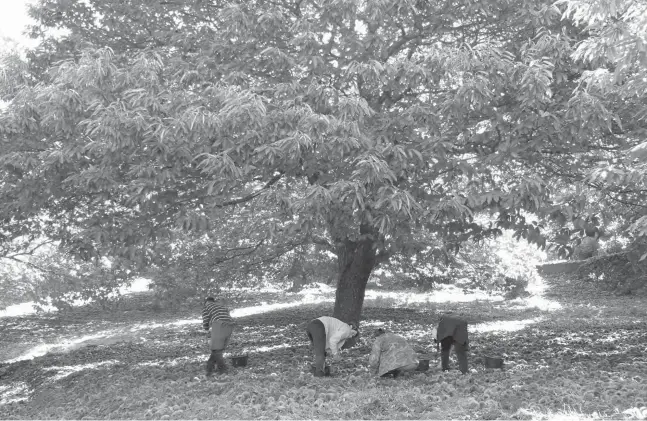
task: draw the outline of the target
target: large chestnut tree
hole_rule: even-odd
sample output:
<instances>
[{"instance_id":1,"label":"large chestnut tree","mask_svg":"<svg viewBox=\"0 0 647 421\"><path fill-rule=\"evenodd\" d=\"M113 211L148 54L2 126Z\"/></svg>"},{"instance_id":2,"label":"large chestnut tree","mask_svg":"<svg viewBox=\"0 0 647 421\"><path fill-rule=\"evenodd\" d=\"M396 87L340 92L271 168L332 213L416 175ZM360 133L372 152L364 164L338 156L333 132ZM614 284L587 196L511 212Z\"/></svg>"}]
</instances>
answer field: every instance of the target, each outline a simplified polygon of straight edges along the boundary
<instances>
[{"instance_id":1,"label":"large chestnut tree","mask_svg":"<svg viewBox=\"0 0 647 421\"><path fill-rule=\"evenodd\" d=\"M581 214L587 187L632 204L640 203L640 175L632 179L634 190L624 193L603 174L590 172L601 162L624 162L622 152L634 148L633 159L645 160L644 147L645 105L644 72L645 38L639 22L644 1L552 2L532 0L332 0L78 0L39 0L29 12L38 21L30 33L42 42L24 61L6 61L1 98L9 104L0 117L0 230L4 241L47 236L87 259L111 255L142 268L155 264L178 230L214 238L236 231L241 249L269 248L278 234L324 245L338 257L338 279L334 316L351 323L360 319L366 284L373 269L395 253L416 253L428 246L420 238L432 238L443 244L441 252L455 250L463 241L508 228L543 247L547 244L540 227L522 217L531 213L585 229ZM240 219L243 214L256 216L249 230L225 230L228 216ZM478 212L490 212L498 224L483 226L473 218Z\"/></svg>"}]
</instances>

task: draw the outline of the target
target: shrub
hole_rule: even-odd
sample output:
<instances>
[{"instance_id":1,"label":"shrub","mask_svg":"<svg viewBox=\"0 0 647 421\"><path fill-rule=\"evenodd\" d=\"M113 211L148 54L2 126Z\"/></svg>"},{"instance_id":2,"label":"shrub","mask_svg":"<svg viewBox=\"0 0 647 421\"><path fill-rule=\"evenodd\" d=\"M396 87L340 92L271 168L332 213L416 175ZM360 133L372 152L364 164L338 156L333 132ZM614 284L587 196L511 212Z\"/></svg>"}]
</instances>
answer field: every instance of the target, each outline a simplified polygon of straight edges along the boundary
<instances>
[{"instance_id":1,"label":"shrub","mask_svg":"<svg viewBox=\"0 0 647 421\"><path fill-rule=\"evenodd\" d=\"M589 236L585 236L587 237L582 238L580 243L575 248L573 256L574 259L581 260L587 259L595 256L598 254L599 244L597 239Z\"/></svg>"},{"instance_id":2,"label":"shrub","mask_svg":"<svg viewBox=\"0 0 647 421\"><path fill-rule=\"evenodd\" d=\"M529 295L527 289L529 282L528 278L523 276L513 277L506 276L504 280L504 284L501 290L505 291L505 298L508 299L522 298Z\"/></svg>"},{"instance_id":3,"label":"shrub","mask_svg":"<svg viewBox=\"0 0 647 421\"><path fill-rule=\"evenodd\" d=\"M52 306L59 310L68 310L78 301L86 301L92 303L96 303L105 308L111 306L118 296L120 287L127 284L130 280L129 271L125 268L119 266L118 262L109 264L105 262L89 262L83 261L54 247L45 248L38 253L24 258L25 263L12 265L12 269L3 271L0 283L0 288L4 291L14 291L4 296L3 302L4 306L26 301L33 301L38 310L42 310L47 306Z\"/></svg>"},{"instance_id":4,"label":"shrub","mask_svg":"<svg viewBox=\"0 0 647 421\"><path fill-rule=\"evenodd\" d=\"M430 290L442 284L453 284L467 289L477 289L506 294L506 296L513 298L525 295L528 284L537 275L535 265L545 258L545 254L523 240L515 240L512 236L512 232L506 230L498 238L489 238L479 242L466 242L457 254L445 259L434 258L432 253L417 253L414 258L398 256L372 275L371 282L388 289L405 289L414 288L424 291Z\"/></svg>"},{"instance_id":5,"label":"shrub","mask_svg":"<svg viewBox=\"0 0 647 421\"><path fill-rule=\"evenodd\" d=\"M624 294L631 294L637 292L644 292L647 287L647 259L640 260L647 250L647 245L643 242L634 242L624 251L617 253L600 256L587 262L580 266L577 272L577 276L581 279L595 282L605 289Z\"/></svg>"},{"instance_id":6,"label":"shrub","mask_svg":"<svg viewBox=\"0 0 647 421\"><path fill-rule=\"evenodd\" d=\"M0 310L4 310L9 306L23 302L28 295L32 287L33 279L33 274L24 272L16 265L5 265L0 270Z\"/></svg>"}]
</instances>

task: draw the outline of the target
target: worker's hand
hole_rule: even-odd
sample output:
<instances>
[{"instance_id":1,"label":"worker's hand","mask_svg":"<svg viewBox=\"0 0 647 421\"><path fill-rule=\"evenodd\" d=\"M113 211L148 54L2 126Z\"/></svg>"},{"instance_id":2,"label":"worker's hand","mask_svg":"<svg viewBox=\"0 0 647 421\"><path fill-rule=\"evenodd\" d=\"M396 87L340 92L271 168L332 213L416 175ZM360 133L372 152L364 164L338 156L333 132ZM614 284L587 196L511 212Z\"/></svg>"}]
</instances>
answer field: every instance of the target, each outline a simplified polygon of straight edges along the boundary
<instances>
[{"instance_id":1,"label":"worker's hand","mask_svg":"<svg viewBox=\"0 0 647 421\"><path fill-rule=\"evenodd\" d=\"M341 357L340 353L335 353L337 354L334 354L332 358L333 362L337 362L341 361L342 358Z\"/></svg>"}]
</instances>

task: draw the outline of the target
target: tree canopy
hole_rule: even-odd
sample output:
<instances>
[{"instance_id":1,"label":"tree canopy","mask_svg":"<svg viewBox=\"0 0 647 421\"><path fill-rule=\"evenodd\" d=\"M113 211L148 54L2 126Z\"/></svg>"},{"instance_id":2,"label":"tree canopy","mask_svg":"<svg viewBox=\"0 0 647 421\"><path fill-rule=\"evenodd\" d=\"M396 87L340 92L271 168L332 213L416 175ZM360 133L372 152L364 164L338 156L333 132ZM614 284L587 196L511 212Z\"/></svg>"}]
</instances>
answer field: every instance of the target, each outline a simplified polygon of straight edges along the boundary
<instances>
[{"instance_id":1,"label":"tree canopy","mask_svg":"<svg viewBox=\"0 0 647 421\"><path fill-rule=\"evenodd\" d=\"M545 248L553 240L566 251L572 230L588 231L613 216L639 236L647 234L645 210L646 111L646 1L483 1L343 0L169 1L41 0L29 11L38 23L30 33L43 41L23 62L7 60L1 98L10 104L0 117L0 233L4 245L16 238L46 236L86 259L113 255L140 268L156 264L178 231L229 241L226 226L241 215L252 215L254 222L237 231L236 247L274 244L278 238L317 243L338 255L339 277L335 315L347 321L359 321L366 283L373 268L394 254L423 251L434 238L446 253L467 240L497 234L501 228L514 228L520 236ZM547 238L541 221L570 228L565 239ZM475 214L492 214L490 223L478 223Z\"/></svg>"}]
</instances>

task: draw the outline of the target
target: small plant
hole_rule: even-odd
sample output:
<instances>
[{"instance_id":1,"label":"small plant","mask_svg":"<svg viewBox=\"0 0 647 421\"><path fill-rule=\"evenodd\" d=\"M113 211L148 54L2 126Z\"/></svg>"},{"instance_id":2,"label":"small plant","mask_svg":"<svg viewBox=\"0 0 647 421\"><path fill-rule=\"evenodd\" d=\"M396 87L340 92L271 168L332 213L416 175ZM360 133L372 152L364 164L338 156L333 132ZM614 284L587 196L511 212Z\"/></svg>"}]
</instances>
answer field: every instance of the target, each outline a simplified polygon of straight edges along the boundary
<instances>
[{"instance_id":1,"label":"small plant","mask_svg":"<svg viewBox=\"0 0 647 421\"><path fill-rule=\"evenodd\" d=\"M508 299L522 298L528 296L529 294L526 289L527 289L529 283L528 278L520 276L512 277L508 276L504 278L504 283L502 288L505 292L505 298Z\"/></svg>"}]
</instances>

